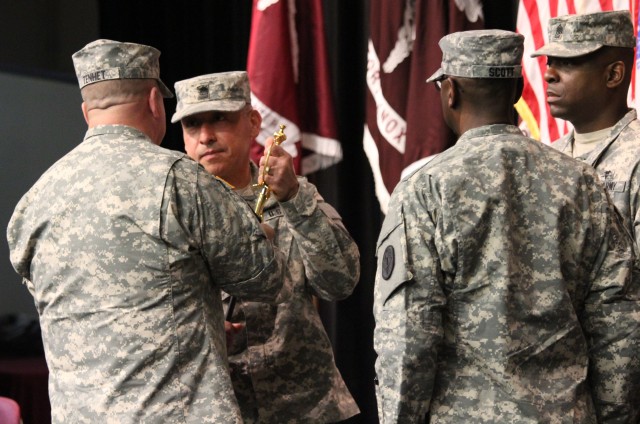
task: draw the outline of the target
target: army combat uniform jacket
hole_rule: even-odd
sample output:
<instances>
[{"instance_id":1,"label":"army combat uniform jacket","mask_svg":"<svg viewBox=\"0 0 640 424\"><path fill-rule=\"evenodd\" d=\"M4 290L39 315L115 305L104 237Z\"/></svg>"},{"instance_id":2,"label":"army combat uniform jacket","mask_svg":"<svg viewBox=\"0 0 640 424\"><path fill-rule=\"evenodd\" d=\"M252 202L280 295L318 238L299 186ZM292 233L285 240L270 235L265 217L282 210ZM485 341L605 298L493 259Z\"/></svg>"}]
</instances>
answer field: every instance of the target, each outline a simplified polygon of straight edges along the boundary
<instances>
[{"instance_id":1,"label":"army combat uniform jacket","mask_svg":"<svg viewBox=\"0 0 640 424\"><path fill-rule=\"evenodd\" d=\"M284 424L289 423L325 423L341 421L357 414L359 410L347 388L335 364L331 345L313 301L313 295L329 301L342 299L351 294L359 278L359 252L357 246L344 227L338 212L321 198L315 186L299 177L299 191L293 199L280 203L271 195L264 208L264 221L276 230L275 243L287 258L288 276L293 292L289 301L276 305L238 300L232 321L246 323L246 330L235 337L231 346L230 357L231 376L245 422ZM250 205L256 205L256 196L250 187L241 194ZM257 182L257 167L252 163L253 182Z\"/></svg>"},{"instance_id":2,"label":"army combat uniform jacket","mask_svg":"<svg viewBox=\"0 0 640 424\"><path fill-rule=\"evenodd\" d=\"M636 246L640 246L640 122L637 118L637 111L633 108L614 126L609 137L580 159L594 167L597 171L614 204L619 211L624 221L626 227L634 237ZM574 133L572 131L550 145L558 150L572 156Z\"/></svg>"},{"instance_id":3,"label":"army combat uniform jacket","mask_svg":"<svg viewBox=\"0 0 640 424\"><path fill-rule=\"evenodd\" d=\"M53 423L231 423L242 422L228 373L220 288L239 296L273 301L281 286L283 257L275 252L246 203L184 154L156 146L142 132L127 126L99 126L89 130L82 143L51 167L18 203L7 230L12 263L34 296L40 320L49 371L49 388Z\"/></svg>"},{"instance_id":4,"label":"army combat uniform jacket","mask_svg":"<svg viewBox=\"0 0 640 424\"><path fill-rule=\"evenodd\" d=\"M378 409L382 423L554 423L638 422L640 403L640 307L638 282L631 279L633 262L632 245L592 168L522 135L516 126L492 125L465 131L456 144L399 184L392 196L377 248L378 264L374 299L376 364Z\"/></svg>"}]
</instances>

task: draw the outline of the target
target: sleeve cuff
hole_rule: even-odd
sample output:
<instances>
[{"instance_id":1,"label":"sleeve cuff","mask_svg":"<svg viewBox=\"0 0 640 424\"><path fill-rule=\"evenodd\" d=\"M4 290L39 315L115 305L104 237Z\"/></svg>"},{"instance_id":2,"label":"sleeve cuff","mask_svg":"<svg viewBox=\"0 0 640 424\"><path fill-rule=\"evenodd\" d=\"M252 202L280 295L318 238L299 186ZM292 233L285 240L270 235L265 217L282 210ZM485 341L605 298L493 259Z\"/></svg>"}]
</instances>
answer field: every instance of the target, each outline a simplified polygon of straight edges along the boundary
<instances>
[{"instance_id":1,"label":"sleeve cuff","mask_svg":"<svg viewBox=\"0 0 640 424\"><path fill-rule=\"evenodd\" d=\"M316 187L307 182L305 178L299 178L299 189L295 196L291 199L285 202L279 202L285 215L289 221L295 221L297 217L307 217L311 216L317 207L316 193L317 193Z\"/></svg>"}]
</instances>

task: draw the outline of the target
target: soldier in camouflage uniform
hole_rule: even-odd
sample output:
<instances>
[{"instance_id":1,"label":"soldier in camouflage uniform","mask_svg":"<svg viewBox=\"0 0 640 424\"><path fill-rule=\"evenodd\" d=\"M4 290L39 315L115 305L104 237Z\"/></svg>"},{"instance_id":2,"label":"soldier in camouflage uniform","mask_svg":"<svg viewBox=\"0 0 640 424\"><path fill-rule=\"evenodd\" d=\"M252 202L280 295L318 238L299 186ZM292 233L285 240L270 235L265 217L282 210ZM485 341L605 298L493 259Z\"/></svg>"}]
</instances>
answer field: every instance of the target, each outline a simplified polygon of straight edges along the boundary
<instances>
[{"instance_id":1,"label":"soldier in camouflage uniform","mask_svg":"<svg viewBox=\"0 0 640 424\"><path fill-rule=\"evenodd\" d=\"M250 87L246 72L226 72L200 76L176 83L177 109L171 122L181 121L186 152L209 171L228 182L252 206L256 205L257 191L252 185L264 180L273 191L264 208L264 221L275 230L275 242L287 256L288 280L294 291L290 300L276 306L257 302L241 297L231 318L233 331L229 332L229 356L233 385L246 423L328 423L343 420L360 413L335 364L331 345L313 301L314 296L330 301L343 299L351 294L359 278L359 251L336 210L323 200L316 188L304 178L295 176L292 159L283 146L272 145L268 165L262 157L259 167L251 161L249 151L252 141L259 133L262 119L260 113L251 106Z\"/></svg>"},{"instance_id":2,"label":"soldier in camouflage uniform","mask_svg":"<svg viewBox=\"0 0 640 424\"><path fill-rule=\"evenodd\" d=\"M579 15L569 15L551 19L548 28L549 42L531 56L546 55L548 67L544 75L547 85L547 99L551 114L555 117L567 120L574 126L573 130L552 144L554 148L595 167L609 194L624 219L625 227L634 236L636 247L640 245L640 124L635 109L630 109L626 103L633 69L635 40L632 20L629 11L614 11Z\"/></svg>"},{"instance_id":3,"label":"soldier in camouflage uniform","mask_svg":"<svg viewBox=\"0 0 640 424\"><path fill-rule=\"evenodd\" d=\"M622 229L620 221L593 169L521 134L514 122L513 104L519 96L523 36L508 31L486 30L454 33L441 38L442 67L426 81L438 83L445 120L459 138L456 144L401 181L393 193L377 246L378 267L374 295L375 337L378 411L382 423L556 423L637 422L640 417L640 288L631 278L633 260L632 241Z\"/></svg>"},{"instance_id":4,"label":"soldier in camouflage uniform","mask_svg":"<svg viewBox=\"0 0 640 424\"><path fill-rule=\"evenodd\" d=\"M82 108L89 127L83 142L51 167L21 199L14 212L7 231L12 263L34 296L41 323L49 372L49 388L53 423L242 423L230 380L225 348L221 288L235 295L258 300L273 300L280 293L285 257L274 249L252 212L239 197L184 154L159 147L166 128L163 98L173 96L159 78L159 51L149 46L98 39L72 55L84 102Z\"/></svg>"}]
</instances>

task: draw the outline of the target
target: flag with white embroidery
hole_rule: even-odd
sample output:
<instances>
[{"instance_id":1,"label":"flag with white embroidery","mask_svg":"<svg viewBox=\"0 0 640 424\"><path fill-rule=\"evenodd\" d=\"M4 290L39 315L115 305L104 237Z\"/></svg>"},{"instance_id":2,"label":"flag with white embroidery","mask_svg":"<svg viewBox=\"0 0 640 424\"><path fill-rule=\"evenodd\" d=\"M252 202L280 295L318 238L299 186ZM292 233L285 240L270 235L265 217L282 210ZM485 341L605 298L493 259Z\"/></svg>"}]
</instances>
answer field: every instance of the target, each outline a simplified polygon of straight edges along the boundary
<instances>
[{"instance_id":1,"label":"flag with white embroidery","mask_svg":"<svg viewBox=\"0 0 640 424\"><path fill-rule=\"evenodd\" d=\"M337 127L332 96L324 30L322 0L254 0L247 67L251 88L252 104L263 116L261 132L252 148L251 157L257 163L263 153L265 140L279 129L279 125L284 124L287 139L282 145L293 157L297 173L305 175L339 162L342 157L342 149L337 137Z\"/></svg>"},{"instance_id":2,"label":"flag with white embroidery","mask_svg":"<svg viewBox=\"0 0 640 424\"><path fill-rule=\"evenodd\" d=\"M417 0L394 1L382 0L370 0L370 36L368 44L366 81L368 86L366 112L366 120L363 144L374 175L376 194L382 210L386 214L390 194L402 176L453 144L455 139L443 120L439 95L433 84L426 84L426 79L440 67L442 55L438 43L443 36L456 31L484 28L481 0L451 0L447 1Z\"/></svg>"},{"instance_id":3,"label":"flag with white embroidery","mask_svg":"<svg viewBox=\"0 0 640 424\"><path fill-rule=\"evenodd\" d=\"M521 119L521 128L532 137L545 143L549 144L568 132L572 128L569 122L551 116L546 99L546 84L544 80L544 74L546 67L546 55L531 59L530 54L537 50L547 43L548 39L547 29L549 18L570 14L580 14L614 10L630 10L636 34L638 21L638 0L521 0L519 5L517 21L517 31L525 36L524 45L523 68L524 87L523 94L516 107ZM632 80L629 95L629 105L636 107L635 88L638 84L636 79L638 75L636 62L635 76Z\"/></svg>"}]
</instances>

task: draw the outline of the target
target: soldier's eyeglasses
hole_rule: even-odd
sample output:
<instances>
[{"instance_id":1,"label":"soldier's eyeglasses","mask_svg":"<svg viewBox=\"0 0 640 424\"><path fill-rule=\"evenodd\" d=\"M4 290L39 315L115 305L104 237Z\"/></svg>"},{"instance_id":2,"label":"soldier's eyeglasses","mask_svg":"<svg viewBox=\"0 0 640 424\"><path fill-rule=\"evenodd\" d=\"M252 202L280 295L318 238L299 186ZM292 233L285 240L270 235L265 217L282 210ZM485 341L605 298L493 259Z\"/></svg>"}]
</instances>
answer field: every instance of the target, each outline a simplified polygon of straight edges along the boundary
<instances>
[{"instance_id":1,"label":"soldier's eyeglasses","mask_svg":"<svg viewBox=\"0 0 640 424\"><path fill-rule=\"evenodd\" d=\"M434 82L437 90L440 91L441 89L442 81L443 81L448 78L448 76L443 74L442 76L441 76L437 79Z\"/></svg>"}]
</instances>

